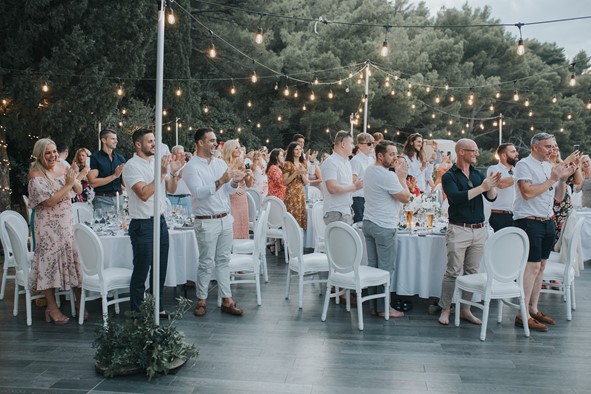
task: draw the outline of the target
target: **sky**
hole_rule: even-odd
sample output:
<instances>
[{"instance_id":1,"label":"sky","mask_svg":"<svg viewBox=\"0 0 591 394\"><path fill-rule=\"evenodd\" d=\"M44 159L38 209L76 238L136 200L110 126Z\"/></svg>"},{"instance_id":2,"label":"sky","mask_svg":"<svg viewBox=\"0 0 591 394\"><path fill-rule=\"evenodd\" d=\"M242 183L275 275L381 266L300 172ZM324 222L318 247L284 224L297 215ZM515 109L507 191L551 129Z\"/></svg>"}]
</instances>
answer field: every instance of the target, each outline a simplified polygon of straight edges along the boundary
<instances>
[{"instance_id":1,"label":"sky","mask_svg":"<svg viewBox=\"0 0 591 394\"><path fill-rule=\"evenodd\" d=\"M447 8L461 8L466 2L472 8L478 8L488 5L491 9L492 17L500 20L500 22L514 24L519 22L524 23L584 16L591 16L591 0L585 0L462 0L423 0L434 17L443 5ZM522 27L523 39L534 38L542 42L556 42L559 47L564 48L566 57L571 60L580 50L585 50L588 56L591 56L591 19L529 26ZM518 37L518 28L507 27L508 31ZM420 0L414 0L415 4Z\"/></svg>"}]
</instances>

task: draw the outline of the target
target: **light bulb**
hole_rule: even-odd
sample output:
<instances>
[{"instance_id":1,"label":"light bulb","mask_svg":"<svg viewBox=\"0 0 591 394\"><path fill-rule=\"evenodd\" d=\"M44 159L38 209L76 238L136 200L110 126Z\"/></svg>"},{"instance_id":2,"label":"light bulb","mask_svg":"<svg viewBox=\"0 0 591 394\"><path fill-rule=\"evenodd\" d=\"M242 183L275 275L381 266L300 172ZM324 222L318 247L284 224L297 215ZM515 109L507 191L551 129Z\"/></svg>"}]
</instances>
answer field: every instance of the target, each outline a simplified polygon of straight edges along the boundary
<instances>
[{"instance_id":1,"label":"light bulb","mask_svg":"<svg viewBox=\"0 0 591 394\"><path fill-rule=\"evenodd\" d=\"M175 96L180 96L182 95L182 91L180 87L178 89L177 87L175 94L177 95Z\"/></svg>"},{"instance_id":2,"label":"light bulb","mask_svg":"<svg viewBox=\"0 0 591 394\"><path fill-rule=\"evenodd\" d=\"M286 85L283 94L284 92L284 94L287 98L290 94L290 92L288 86Z\"/></svg>"},{"instance_id":3,"label":"light bulb","mask_svg":"<svg viewBox=\"0 0 591 394\"><path fill-rule=\"evenodd\" d=\"M485 129L485 127L483 123L482 123L478 126L483 130Z\"/></svg>"},{"instance_id":4,"label":"light bulb","mask_svg":"<svg viewBox=\"0 0 591 394\"><path fill-rule=\"evenodd\" d=\"M313 82L313 83L317 85L318 83L319 85L319 80L317 76L315 76Z\"/></svg>"},{"instance_id":5,"label":"light bulb","mask_svg":"<svg viewBox=\"0 0 591 394\"><path fill-rule=\"evenodd\" d=\"M586 108L586 109L591 110L591 100L587 103Z\"/></svg>"},{"instance_id":6,"label":"light bulb","mask_svg":"<svg viewBox=\"0 0 591 394\"><path fill-rule=\"evenodd\" d=\"M347 94L348 93L350 92L350 89L348 85L345 90Z\"/></svg>"},{"instance_id":7,"label":"light bulb","mask_svg":"<svg viewBox=\"0 0 591 394\"><path fill-rule=\"evenodd\" d=\"M299 94L297 90L294 92L294 98L298 98Z\"/></svg>"},{"instance_id":8,"label":"light bulb","mask_svg":"<svg viewBox=\"0 0 591 394\"><path fill-rule=\"evenodd\" d=\"M431 116L433 120L434 119L436 118L436 114L434 113L433 112Z\"/></svg>"},{"instance_id":9,"label":"light bulb","mask_svg":"<svg viewBox=\"0 0 591 394\"><path fill-rule=\"evenodd\" d=\"M530 130L530 131L534 131L535 129L533 125L531 125Z\"/></svg>"},{"instance_id":10,"label":"light bulb","mask_svg":"<svg viewBox=\"0 0 591 394\"><path fill-rule=\"evenodd\" d=\"M501 94L500 91L497 91L495 95L495 96L497 99L500 98Z\"/></svg>"},{"instance_id":11,"label":"light bulb","mask_svg":"<svg viewBox=\"0 0 591 394\"><path fill-rule=\"evenodd\" d=\"M534 113L533 112L531 109L528 113L528 116L531 117L532 117Z\"/></svg>"},{"instance_id":12,"label":"light bulb","mask_svg":"<svg viewBox=\"0 0 591 394\"><path fill-rule=\"evenodd\" d=\"M568 120L571 120L572 118L572 114L568 114L567 117Z\"/></svg>"},{"instance_id":13,"label":"light bulb","mask_svg":"<svg viewBox=\"0 0 591 394\"><path fill-rule=\"evenodd\" d=\"M570 86L573 87L576 85L576 78L574 72L571 76L569 83Z\"/></svg>"},{"instance_id":14,"label":"light bulb","mask_svg":"<svg viewBox=\"0 0 591 394\"><path fill-rule=\"evenodd\" d=\"M440 97L438 94L435 98L435 103L439 104L440 102Z\"/></svg>"},{"instance_id":15,"label":"light bulb","mask_svg":"<svg viewBox=\"0 0 591 394\"><path fill-rule=\"evenodd\" d=\"M455 100L455 98L452 94L449 98L450 102L454 102Z\"/></svg>"},{"instance_id":16,"label":"light bulb","mask_svg":"<svg viewBox=\"0 0 591 394\"><path fill-rule=\"evenodd\" d=\"M252 83L256 83L258 81L258 77L257 76L256 71L253 70L251 74L251 79Z\"/></svg>"},{"instance_id":17,"label":"light bulb","mask_svg":"<svg viewBox=\"0 0 591 394\"><path fill-rule=\"evenodd\" d=\"M328 97L329 99L333 99L334 97L334 95L332 90L333 89L329 90Z\"/></svg>"},{"instance_id":18,"label":"light bulb","mask_svg":"<svg viewBox=\"0 0 591 394\"><path fill-rule=\"evenodd\" d=\"M389 51L388 43L387 40L384 40L380 53L382 57L386 57L388 55Z\"/></svg>"},{"instance_id":19,"label":"light bulb","mask_svg":"<svg viewBox=\"0 0 591 394\"><path fill-rule=\"evenodd\" d=\"M552 98L552 103L556 103L557 101L557 97L554 95Z\"/></svg>"},{"instance_id":20,"label":"light bulb","mask_svg":"<svg viewBox=\"0 0 591 394\"><path fill-rule=\"evenodd\" d=\"M560 130L560 132L564 132L564 127L561 127Z\"/></svg>"},{"instance_id":21,"label":"light bulb","mask_svg":"<svg viewBox=\"0 0 591 394\"><path fill-rule=\"evenodd\" d=\"M248 100L247 105L247 107L250 107L248 108L252 107L252 103L251 100Z\"/></svg>"},{"instance_id":22,"label":"light bulb","mask_svg":"<svg viewBox=\"0 0 591 394\"><path fill-rule=\"evenodd\" d=\"M123 88L121 87L123 86L119 86L117 90L117 95L119 96L123 96L124 92Z\"/></svg>"},{"instance_id":23,"label":"light bulb","mask_svg":"<svg viewBox=\"0 0 591 394\"><path fill-rule=\"evenodd\" d=\"M412 93L410 89L406 92L407 97L411 97L412 95Z\"/></svg>"},{"instance_id":24,"label":"light bulb","mask_svg":"<svg viewBox=\"0 0 591 394\"><path fill-rule=\"evenodd\" d=\"M412 110L416 109L416 105L414 103L411 105L411 109L414 109Z\"/></svg>"},{"instance_id":25,"label":"light bulb","mask_svg":"<svg viewBox=\"0 0 591 394\"><path fill-rule=\"evenodd\" d=\"M215 47L213 43L211 43L209 48L208 53L209 57L213 59L214 58L218 55L217 54Z\"/></svg>"},{"instance_id":26,"label":"light bulb","mask_svg":"<svg viewBox=\"0 0 591 394\"><path fill-rule=\"evenodd\" d=\"M394 89L391 90L391 95L394 96L395 94L396 93Z\"/></svg>"},{"instance_id":27,"label":"light bulb","mask_svg":"<svg viewBox=\"0 0 591 394\"><path fill-rule=\"evenodd\" d=\"M46 82L42 85L41 90L44 92L48 92L49 90L49 86L47 82Z\"/></svg>"},{"instance_id":28,"label":"light bulb","mask_svg":"<svg viewBox=\"0 0 591 394\"><path fill-rule=\"evenodd\" d=\"M517 55L521 56L524 55L525 51L524 42L522 38L520 38L518 42L517 50L516 51Z\"/></svg>"},{"instance_id":29,"label":"light bulb","mask_svg":"<svg viewBox=\"0 0 591 394\"><path fill-rule=\"evenodd\" d=\"M277 91L279 87L278 84L277 80L274 85L274 90Z\"/></svg>"},{"instance_id":30,"label":"light bulb","mask_svg":"<svg viewBox=\"0 0 591 394\"><path fill-rule=\"evenodd\" d=\"M263 30L260 26L257 30L255 37L255 42L258 44L262 44L263 40Z\"/></svg>"},{"instance_id":31,"label":"light bulb","mask_svg":"<svg viewBox=\"0 0 591 394\"><path fill-rule=\"evenodd\" d=\"M326 128L325 131L326 133L330 133L330 129L328 128Z\"/></svg>"},{"instance_id":32,"label":"light bulb","mask_svg":"<svg viewBox=\"0 0 591 394\"><path fill-rule=\"evenodd\" d=\"M474 102L472 98L469 98L468 101L468 105L472 106Z\"/></svg>"},{"instance_id":33,"label":"light bulb","mask_svg":"<svg viewBox=\"0 0 591 394\"><path fill-rule=\"evenodd\" d=\"M494 112L494 105L491 104L489 108L490 111L493 112Z\"/></svg>"},{"instance_id":34,"label":"light bulb","mask_svg":"<svg viewBox=\"0 0 591 394\"><path fill-rule=\"evenodd\" d=\"M166 115L168 114L166 109L163 109L162 115L164 116L168 116Z\"/></svg>"},{"instance_id":35,"label":"light bulb","mask_svg":"<svg viewBox=\"0 0 591 394\"><path fill-rule=\"evenodd\" d=\"M315 100L315 96L314 92L311 92L310 99L310 100L314 101Z\"/></svg>"},{"instance_id":36,"label":"light bulb","mask_svg":"<svg viewBox=\"0 0 591 394\"><path fill-rule=\"evenodd\" d=\"M126 115L127 111L124 107L121 111L123 115Z\"/></svg>"},{"instance_id":37,"label":"light bulb","mask_svg":"<svg viewBox=\"0 0 591 394\"><path fill-rule=\"evenodd\" d=\"M174 13L171 7L169 14L167 16L167 20L170 25L171 25L175 24L176 20Z\"/></svg>"},{"instance_id":38,"label":"light bulb","mask_svg":"<svg viewBox=\"0 0 591 394\"><path fill-rule=\"evenodd\" d=\"M118 124L121 128L123 126L123 122L121 121L120 120Z\"/></svg>"},{"instance_id":39,"label":"light bulb","mask_svg":"<svg viewBox=\"0 0 591 394\"><path fill-rule=\"evenodd\" d=\"M449 86L447 83L445 86L445 87L446 92L449 88Z\"/></svg>"},{"instance_id":40,"label":"light bulb","mask_svg":"<svg viewBox=\"0 0 591 394\"><path fill-rule=\"evenodd\" d=\"M283 116L279 115L278 114L277 119L280 123L282 121L282 117Z\"/></svg>"},{"instance_id":41,"label":"light bulb","mask_svg":"<svg viewBox=\"0 0 591 394\"><path fill-rule=\"evenodd\" d=\"M302 109L304 111L308 110L307 109L306 104L303 104Z\"/></svg>"},{"instance_id":42,"label":"light bulb","mask_svg":"<svg viewBox=\"0 0 591 394\"><path fill-rule=\"evenodd\" d=\"M203 110L204 113L208 113L209 111L209 110L208 106L205 106Z\"/></svg>"},{"instance_id":43,"label":"light bulb","mask_svg":"<svg viewBox=\"0 0 591 394\"><path fill-rule=\"evenodd\" d=\"M236 89L234 85L233 84L230 90L230 92L233 96L236 92Z\"/></svg>"},{"instance_id":44,"label":"light bulb","mask_svg":"<svg viewBox=\"0 0 591 394\"><path fill-rule=\"evenodd\" d=\"M529 99L527 97L524 103L525 107L529 107L530 103Z\"/></svg>"},{"instance_id":45,"label":"light bulb","mask_svg":"<svg viewBox=\"0 0 591 394\"><path fill-rule=\"evenodd\" d=\"M514 91L513 96L513 100L515 101L519 101L519 96L517 91Z\"/></svg>"},{"instance_id":46,"label":"light bulb","mask_svg":"<svg viewBox=\"0 0 591 394\"><path fill-rule=\"evenodd\" d=\"M261 128L261 126L260 122L257 122L256 126L257 128Z\"/></svg>"}]
</instances>

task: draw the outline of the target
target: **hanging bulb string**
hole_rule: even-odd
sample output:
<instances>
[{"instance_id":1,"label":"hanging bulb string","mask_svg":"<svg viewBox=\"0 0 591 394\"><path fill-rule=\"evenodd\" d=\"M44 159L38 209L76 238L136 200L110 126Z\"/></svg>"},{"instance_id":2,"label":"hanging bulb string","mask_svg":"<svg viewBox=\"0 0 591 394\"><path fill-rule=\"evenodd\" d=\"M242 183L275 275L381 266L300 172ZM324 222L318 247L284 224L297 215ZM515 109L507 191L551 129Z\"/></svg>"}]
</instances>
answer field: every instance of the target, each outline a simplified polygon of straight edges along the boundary
<instances>
[{"instance_id":1,"label":"hanging bulb string","mask_svg":"<svg viewBox=\"0 0 591 394\"><path fill-rule=\"evenodd\" d=\"M499 115L488 117L477 118L473 117L467 117L457 114L453 114L443 110L437 106L433 106L420 99L416 99L417 102L419 102L431 110L435 111L453 118L464 120L468 120L481 121L491 120L500 118L500 115Z\"/></svg>"}]
</instances>

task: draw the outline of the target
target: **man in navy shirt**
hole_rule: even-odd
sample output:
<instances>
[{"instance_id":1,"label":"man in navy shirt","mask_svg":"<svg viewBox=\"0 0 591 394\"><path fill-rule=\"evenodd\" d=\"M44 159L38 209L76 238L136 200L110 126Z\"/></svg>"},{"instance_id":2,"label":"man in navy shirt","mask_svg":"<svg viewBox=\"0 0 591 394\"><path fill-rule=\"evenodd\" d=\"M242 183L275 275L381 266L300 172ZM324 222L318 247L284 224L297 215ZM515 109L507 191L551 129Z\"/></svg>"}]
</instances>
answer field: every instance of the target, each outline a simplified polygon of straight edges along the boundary
<instances>
[{"instance_id":1,"label":"man in navy shirt","mask_svg":"<svg viewBox=\"0 0 591 394\"><path fill-rule=\"evenodd\" d=\"M495 201L497 194L496 185L500 179L501 173L491 173L487 178L473 166L479 155L479 150L476 143L470 139L460 139L457 143L455 149L458 161L442 176L442 186L449 202L449 208L448 212L449 224L446 236L448 259L447 267L442 284L442 292L439 305L442 309L438 322L443 325L448 325L452 298L455 287L455 281L463 269L464 275L477 273L488 235L485 225L484 207L482 196L491 201ZM471 312L469 306L464 306L460 312L462 319L475 324L482 324ZM471 299L471 294L464 294L462 298Z\"/></svg>"},{"instance_id":2,"label":"man in navy shirt","mask_svg":"<svg viewBox=\"0 0 591 394\"><path fill-rule=\"evenodd\" d=\"M121 175L124 167L125 160L123 156L114 151L117 145L117 136L116 132L110 129L101 130L100 136L101 142L101 150L94 152L90 158L90 171L88 174L88 179L95 192L95 197L93 201L94 209L101 209L117 206L116 198L120 198L119 207L123 206Z\"/></svg>"}]
</instances>

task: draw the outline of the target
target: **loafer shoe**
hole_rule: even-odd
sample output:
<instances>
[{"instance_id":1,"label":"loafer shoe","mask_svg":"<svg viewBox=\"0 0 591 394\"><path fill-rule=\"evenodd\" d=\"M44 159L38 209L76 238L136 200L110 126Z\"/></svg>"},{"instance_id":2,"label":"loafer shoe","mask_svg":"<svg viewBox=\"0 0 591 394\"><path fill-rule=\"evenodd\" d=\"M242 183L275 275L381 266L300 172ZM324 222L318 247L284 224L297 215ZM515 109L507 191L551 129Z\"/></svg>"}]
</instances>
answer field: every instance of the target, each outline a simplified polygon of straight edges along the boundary
<instances>
[{"instance_id":1,"label":"loafer shoe","mask_svg":"<svg viewBox=\"0 0 591 394\"><path fill-rule=\"evenodd\" d=\"M530 330L537 331L545 332L548 331L548 327L545 325L535 320L534 318L530 317L528 320L528 326ZM523 322L521 317L520 316L516 316L515 321L515 326L523 328Z\"/></svg>"},{"instance_id":2,"label":"loafer shoe","mask_svg":"<svg viewBox=\"0 0 591 394\"><path fill-rule=\"evenodd\" d=\"M549 324L553 325L557 322L556 321L547 315L540 311L539 311L535 314L531 312L530 313L531 317L533 318L539 322L545 324Z\"/></svg>"},{"instance_id":3,"label":"loafer shoe","mask_svg":"<svg viewBox=\"0 0 591 394\"><path fill-rule=\"evenodd\" d=\"M200 317L205 315L206 313L207 307L206 303L200 302L198 302L196 307L194 310L194 315Z\"/></svg>"},{"instance_id":4,"label":"loafer shoe","mask_svg":"<svg viewBox=\"0 0 591 394\"><path fill-rule=\"evenodd\" d=\"M239 308L233 303L232 304L227 306L222 304L221 309L222 312L237 316L241 316L243 314L243 310Z\"/></svg>"}]
</instances>

